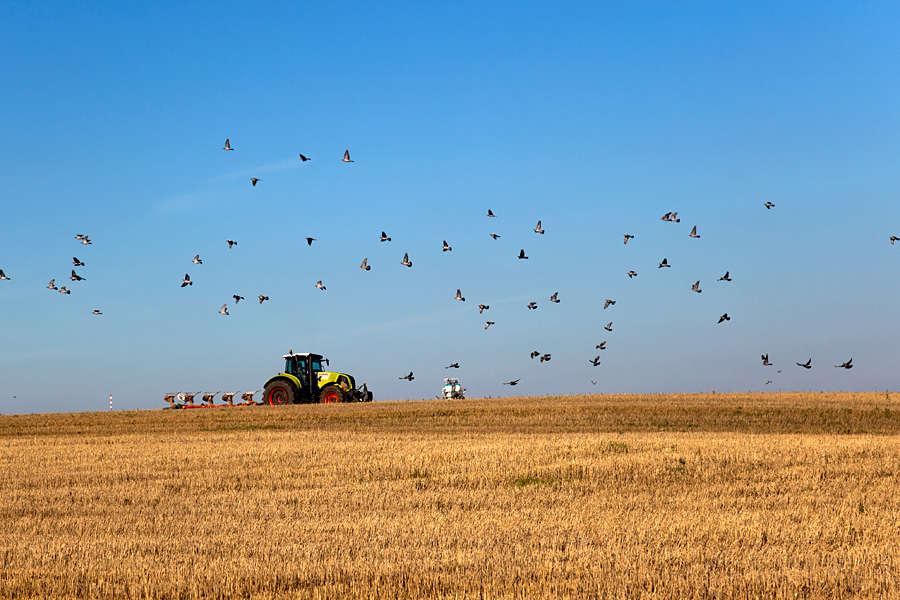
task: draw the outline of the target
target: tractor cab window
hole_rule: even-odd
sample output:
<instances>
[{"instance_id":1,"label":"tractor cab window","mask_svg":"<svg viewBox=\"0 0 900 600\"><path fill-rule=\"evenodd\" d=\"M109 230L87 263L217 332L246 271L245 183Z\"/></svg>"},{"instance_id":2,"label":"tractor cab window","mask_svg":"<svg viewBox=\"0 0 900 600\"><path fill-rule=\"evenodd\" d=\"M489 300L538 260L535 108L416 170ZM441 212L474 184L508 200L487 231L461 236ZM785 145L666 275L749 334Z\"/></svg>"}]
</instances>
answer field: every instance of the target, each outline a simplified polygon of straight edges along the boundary
<instances>
[{"instance_id":1,"label":"tractor cab window","mask_svg":"<svg viewBox=\"0 0 900 600\"><path fill-rule=\"evenodd\" d=\"M321 365L319 360L313 359L312 362L312 370L317 373L321 371Z\"/></svg>"}]
</instances>

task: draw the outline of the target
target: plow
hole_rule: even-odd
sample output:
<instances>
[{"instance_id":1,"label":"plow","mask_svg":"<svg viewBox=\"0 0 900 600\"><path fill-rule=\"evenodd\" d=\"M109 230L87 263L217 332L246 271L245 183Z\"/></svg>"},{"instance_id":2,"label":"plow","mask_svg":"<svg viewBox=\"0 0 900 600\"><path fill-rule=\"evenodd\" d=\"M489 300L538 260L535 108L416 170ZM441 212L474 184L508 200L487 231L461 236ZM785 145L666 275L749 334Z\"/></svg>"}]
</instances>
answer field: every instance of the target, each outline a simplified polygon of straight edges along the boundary
<instances>
[{"instance_id":1,"label":"plow","mask_svg":"<svg viewBox=\"0 0 900 600\"><path fill-rule=\"evenodd\" d=\"M355 378L348 374L323 370L322 366L330 364L328 360L321 355L310 353L295 354L292 350L284 356L284 371L270 378L261 390L247 391L240 395L242 402L235 403L233 398L241 392L226 392L218 391L210 393L195 392L191 393L182 392L165 394L164 399L172 409L227 407L261 405L276 405L313 403L372 402L373 394L368 391L365 382L356 388ZM254 395L263 391L260 401L253 400ZM215 404L215 396L222 394L220 404ZM198 396L202 397L199 403L194 399Z\"/></svg>"}]
</instances>

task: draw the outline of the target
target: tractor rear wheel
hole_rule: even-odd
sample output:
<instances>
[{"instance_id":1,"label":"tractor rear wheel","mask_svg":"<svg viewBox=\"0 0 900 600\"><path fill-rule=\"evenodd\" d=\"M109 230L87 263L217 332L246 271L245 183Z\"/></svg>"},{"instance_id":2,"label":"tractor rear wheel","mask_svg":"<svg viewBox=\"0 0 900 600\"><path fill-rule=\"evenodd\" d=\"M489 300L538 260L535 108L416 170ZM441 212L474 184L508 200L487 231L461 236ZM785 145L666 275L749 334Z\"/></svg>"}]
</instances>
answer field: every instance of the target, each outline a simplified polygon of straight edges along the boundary
<instances>
[{"instance_id":1,"label":"tractor rear wheel","mask_svg":"<svg viewBox=\"0 0 900 600\"><path fill-rule=\"evenodd\" d=\"M319 403L335 403L344 402L344 395L343 391L339 386L332 384L328 384L321 389L319 395Z\"/></svg>"},{"instance_id":2,"label":"tractor rear wheel","mask_svg":"<svg viewBox=\"0 0 900 600\"><path fill-rule=\"evenodd\" d=\"M276 381L266 386L263 398L265 403L272 405L283 405L296 403L296 391L293 385L284 381Z\"/></svg>"}]
</instances>

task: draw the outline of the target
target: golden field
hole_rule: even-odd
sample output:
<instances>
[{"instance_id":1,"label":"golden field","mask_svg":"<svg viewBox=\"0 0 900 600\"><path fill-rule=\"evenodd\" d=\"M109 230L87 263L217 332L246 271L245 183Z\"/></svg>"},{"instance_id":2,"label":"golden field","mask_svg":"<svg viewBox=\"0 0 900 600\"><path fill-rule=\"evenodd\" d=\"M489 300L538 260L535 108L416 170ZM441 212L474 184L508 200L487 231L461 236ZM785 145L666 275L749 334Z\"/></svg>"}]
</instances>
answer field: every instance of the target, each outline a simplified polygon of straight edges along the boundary
<instances>
[{"instance_id":1,"label":"golden field","mask_svg":"<svg viewBox=\"0 0 900 600\"><path fill-rule=\"evenodd\" d=\"M0 598L900 598L900 398L886 394L821 394L724 394L556 397L38 415L0 416Z\"/></svg>"}]
</instances>

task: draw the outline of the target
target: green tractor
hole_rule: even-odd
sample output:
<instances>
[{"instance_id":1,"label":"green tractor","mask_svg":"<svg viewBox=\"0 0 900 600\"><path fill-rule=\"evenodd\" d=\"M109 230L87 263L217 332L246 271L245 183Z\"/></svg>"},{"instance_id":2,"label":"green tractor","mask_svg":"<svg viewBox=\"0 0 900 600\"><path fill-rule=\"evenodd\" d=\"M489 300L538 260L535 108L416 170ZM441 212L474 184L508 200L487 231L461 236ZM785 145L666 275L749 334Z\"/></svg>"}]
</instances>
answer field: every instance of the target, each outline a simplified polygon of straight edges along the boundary
<instances>
[{"instance_id":1,"label":"green tractor","mask_svg":"<svg viewBox=\"0 0 900 600\"><path fill-rule=\"evenodd\" d=\"M283 357L285 361L285 371L269 379L264 386L263 404L278 405L308 403L367 402L373 401L373 394L367 390L365 383L356 389L353 376L342 373L323 371L322 364L328 365L329 361L318 354L306 353L296 354L292 352Z\"/></svg>"}]
</instances>

